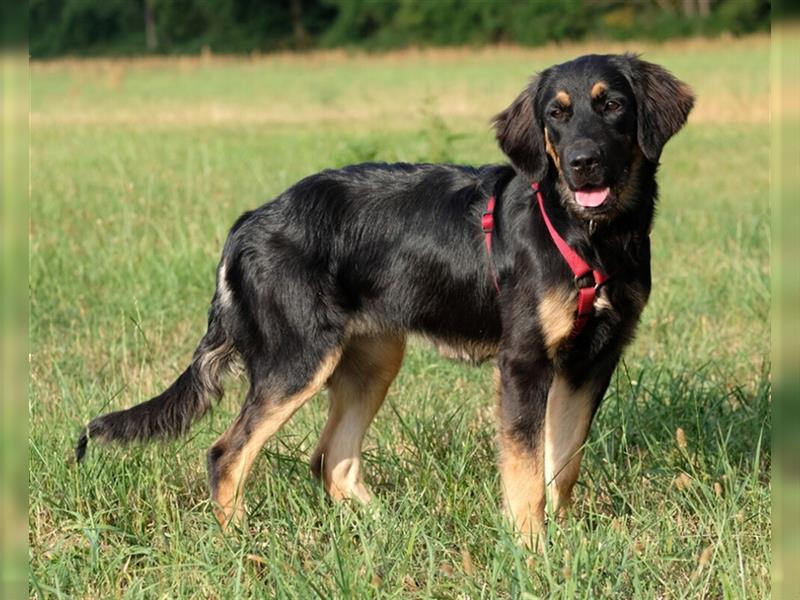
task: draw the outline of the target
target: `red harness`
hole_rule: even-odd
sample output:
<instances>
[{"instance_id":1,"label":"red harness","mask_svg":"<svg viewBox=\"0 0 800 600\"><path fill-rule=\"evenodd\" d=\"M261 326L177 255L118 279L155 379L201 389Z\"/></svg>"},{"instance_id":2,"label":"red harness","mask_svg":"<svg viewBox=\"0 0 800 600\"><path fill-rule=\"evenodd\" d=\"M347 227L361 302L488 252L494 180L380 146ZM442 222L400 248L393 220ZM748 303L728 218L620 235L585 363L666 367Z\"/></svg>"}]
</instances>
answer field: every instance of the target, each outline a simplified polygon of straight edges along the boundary
<instances>
[{"instance_id":1,"label":"red harness","mask_svg":"<svg viewBox=\"0 0 800 600\"><path fill-rule=\"evenodd\" d=\"M533 182L532 188L536 194L540 210L546 226L554 243L572 271L574 276L574 282L578 290L576 314L571 337L577 336L583 329L594 311L599 289L610 278L599 270L593 270L567 243L558 233L549 218L545 210L543 197L538 182ZM495 197L491 196L488 201L486 210L482 216L481 223L485 238L487 253L491 256L492 235L494 228L494 212L496 201ZM495 286L499 292L499 285L494 269L490 269ZM592 274L592 280L586 279ZM582 286L582 281L589 284Z\"/></svg>"}]
</instances>

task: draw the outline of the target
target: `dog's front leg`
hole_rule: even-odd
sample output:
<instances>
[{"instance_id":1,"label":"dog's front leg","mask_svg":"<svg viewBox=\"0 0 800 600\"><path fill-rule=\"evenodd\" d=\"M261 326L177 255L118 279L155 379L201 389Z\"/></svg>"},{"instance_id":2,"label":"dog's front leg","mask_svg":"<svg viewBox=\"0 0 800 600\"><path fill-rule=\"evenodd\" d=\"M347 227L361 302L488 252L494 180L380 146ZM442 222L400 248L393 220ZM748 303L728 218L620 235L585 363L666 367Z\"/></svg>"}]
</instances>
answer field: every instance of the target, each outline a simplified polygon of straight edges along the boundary
<instances>
[{"instance_id":1,"label":"dog's front leg","mask_svg":"<svg viewBox=\"0 0 800 600\"><path fill-rule=\"evenodd\" d=\"M564 517L571 503L571 494L578 477L584 447L594 415L610 382L611 376L620 356L620 348L612 348L594 358L590 367L574 372L563 370L555 374L548 394L545 424L544 446L545 450L545 479L553 513Z\"/></svg>"},{"instance_id":2,"label":"dog's front leg","mask_svg":"<svg viewBox=\"0 0 800 600\"><path fill-rule=\"evenodd\" d=\"M500 467L505 507L512 524L524 543L533 549L541 551L544 545L545 506L544 441L547 395L553 376L553 369L549 359L543 358L531 362L526 353L503 352L498 359L497 381L500 457Z\"/></svg>"}]
</instances>

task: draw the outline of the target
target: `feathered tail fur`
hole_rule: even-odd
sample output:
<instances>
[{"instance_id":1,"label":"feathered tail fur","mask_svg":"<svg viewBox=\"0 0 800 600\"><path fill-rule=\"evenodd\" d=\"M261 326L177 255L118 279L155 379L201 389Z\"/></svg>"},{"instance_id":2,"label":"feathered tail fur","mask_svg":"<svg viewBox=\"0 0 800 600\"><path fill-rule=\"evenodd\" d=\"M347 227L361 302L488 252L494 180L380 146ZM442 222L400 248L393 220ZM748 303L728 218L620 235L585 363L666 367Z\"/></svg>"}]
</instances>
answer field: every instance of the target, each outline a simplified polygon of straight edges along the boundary
<instances>
[{"instance_id":1,"label":"feathered tail fur","mask_svg":"<svg viewBox=\"0 0 800 600\"><path fill-rule=\"evenodd\" d=\"M145 441L157 437L177 437L187 432L191 425L206 413L214 400L219 400L223 394L222 378L237 356L234 347L221 325L217 312L212 304L207 331L194 354L191 364L168 389L156 397L128 409L109 413L93 419L83 430L75 447L76 459L80 462L85 453L88 441L115 442Z\"/></svg>"}]
</instances>

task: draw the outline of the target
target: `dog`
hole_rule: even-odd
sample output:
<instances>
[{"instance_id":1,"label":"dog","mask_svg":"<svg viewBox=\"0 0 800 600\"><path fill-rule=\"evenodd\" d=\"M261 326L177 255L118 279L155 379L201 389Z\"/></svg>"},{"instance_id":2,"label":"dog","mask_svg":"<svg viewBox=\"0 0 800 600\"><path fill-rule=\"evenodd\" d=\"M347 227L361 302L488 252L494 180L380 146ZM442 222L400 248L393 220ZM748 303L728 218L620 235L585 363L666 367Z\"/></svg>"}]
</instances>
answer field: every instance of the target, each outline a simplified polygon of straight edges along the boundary
<instances>
[{"instance_id":1,"label":"dog","mask_svg":"<svg viewBox=\"0 0 800 600\"><path fill-rule=\"evenodd\" d=\"M188 367L165 392L137 406L95 418L83 429L75 451L80 462L89 440L127 442L183 434L223 395L222 375L238 362L251 383L239 415L206 454L210 488L216 516L223 528L244 518L243 486L260 448L317 392L329 388L329 414L310 465L332 499L371 500L362 475L361 447L366 432L401 365L407 335L416 333L429 339L446 355L475 362L495 359L500 468L505 510L524 543L541 548L548 500L554 515L568 508L589 427L625 346L631 341L651 289L649 238L657 199L656 173L663 146L685 123L695 100L691 89L660 66L626 55L587 55L542 71L493 122L498 144L512 164L473 167L426 164L361 164L311 175L261 207L242 215L231 228L219 263L206 331Z\"/></svg>"}]
</instances>

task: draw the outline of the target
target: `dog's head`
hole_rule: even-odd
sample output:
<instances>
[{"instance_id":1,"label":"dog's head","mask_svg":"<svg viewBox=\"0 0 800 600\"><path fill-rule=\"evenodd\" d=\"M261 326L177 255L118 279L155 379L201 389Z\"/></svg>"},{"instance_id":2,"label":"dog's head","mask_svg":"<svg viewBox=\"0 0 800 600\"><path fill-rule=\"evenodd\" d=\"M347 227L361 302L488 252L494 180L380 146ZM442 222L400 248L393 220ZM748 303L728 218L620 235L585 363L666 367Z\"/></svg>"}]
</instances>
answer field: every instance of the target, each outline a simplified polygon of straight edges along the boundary
<instances>
[{"instance_id":1,"label":"dog's head","mask_svg":"<svg viewBox=\"0 0 800 600\"><path fill-rule=\"evenodd\" d=\"M542 181L550 169L555 169L563 200L570 212L587 219L610 219L633 208L636 200L637 177L645 161L656 165L664 145L685 123L694 101L691 89L660 66L641 60L635 54L619 55L589 55L549 68L536 77L506 110L495 117L494 122L500 146L519 172L533 181Z\"/></svg>"}]
</instances>

